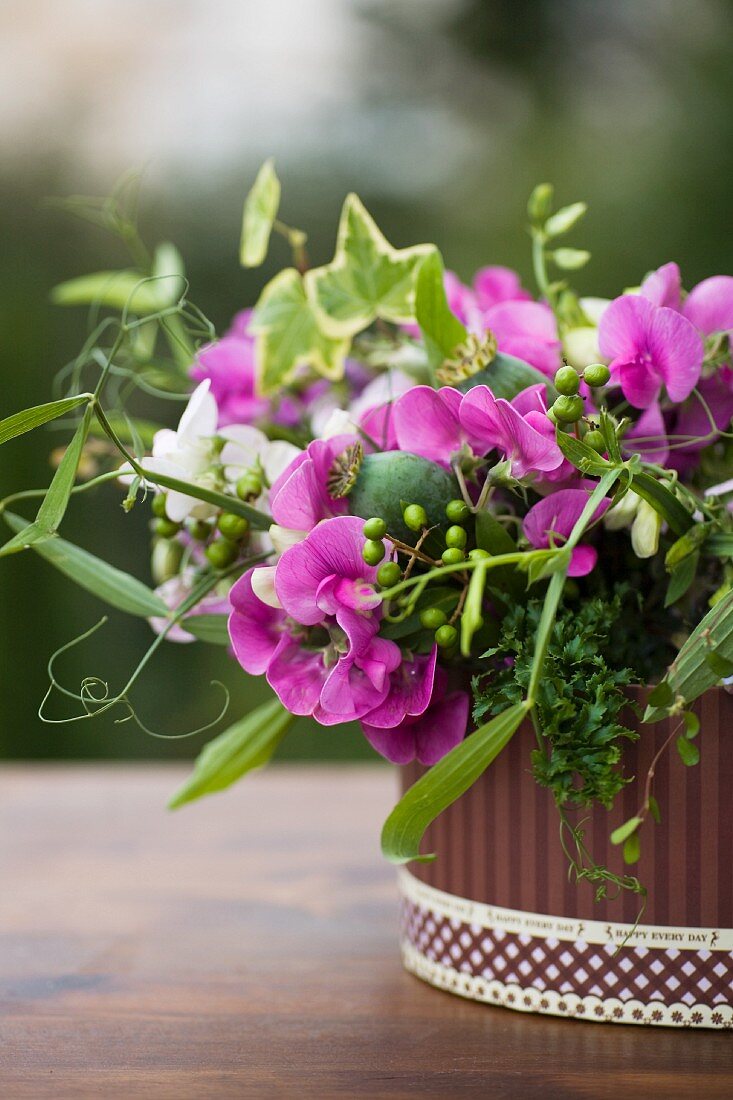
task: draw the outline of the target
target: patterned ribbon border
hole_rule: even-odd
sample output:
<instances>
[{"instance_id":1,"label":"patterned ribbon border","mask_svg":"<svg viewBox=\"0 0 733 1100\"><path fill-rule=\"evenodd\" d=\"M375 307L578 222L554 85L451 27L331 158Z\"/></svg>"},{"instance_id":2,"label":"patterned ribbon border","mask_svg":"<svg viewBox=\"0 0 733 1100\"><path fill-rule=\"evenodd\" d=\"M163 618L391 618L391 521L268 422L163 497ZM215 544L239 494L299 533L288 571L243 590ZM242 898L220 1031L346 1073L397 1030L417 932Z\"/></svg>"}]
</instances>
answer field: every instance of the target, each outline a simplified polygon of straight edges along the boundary
<instances>
[{"instance_id":1,"label":"patterned ribbon border","mask_svg":"<svg viewBox=\"0 0 733 1100\"><path fill-rule=\"evenodd\" d=\"M625 989L623 998L598 989L603 995L588 992L589 979L585 981L585 995L570 991L550 961L553 951L579 951L598 961L593 951L616 952L616 945L622 943L632 926L573 920L491 907L441 892L423 884L403 869L399 876L404 908L402 954L405 968L432 985L464 997L517 1010L595 1021L683 1027L733 1028L733 951L733 929L677 929L649 926L641 927L624 954L639 958L638 986L649 976L638 998ZM496 953L521 950L534 966L526 968L527 984L512 980L486 975L482 953L488 943L487 934ZM717 990L713 1003L697 1003L690 991L695 987L692 977L694 967L701 967L717 981L715 986L703 978L710 992ZM691 976L690 985L663 983L666 966ZM609 981L608 973L602 970L597 979ZM529 984L530 973L540 978L536 984ZM686 999L671 1001L675 991ZM612 958L604 955L610 973ZM561 988L552 988L553 977ZM649 940L652 932L660 938Z\"/></svg>"}]
</instances>

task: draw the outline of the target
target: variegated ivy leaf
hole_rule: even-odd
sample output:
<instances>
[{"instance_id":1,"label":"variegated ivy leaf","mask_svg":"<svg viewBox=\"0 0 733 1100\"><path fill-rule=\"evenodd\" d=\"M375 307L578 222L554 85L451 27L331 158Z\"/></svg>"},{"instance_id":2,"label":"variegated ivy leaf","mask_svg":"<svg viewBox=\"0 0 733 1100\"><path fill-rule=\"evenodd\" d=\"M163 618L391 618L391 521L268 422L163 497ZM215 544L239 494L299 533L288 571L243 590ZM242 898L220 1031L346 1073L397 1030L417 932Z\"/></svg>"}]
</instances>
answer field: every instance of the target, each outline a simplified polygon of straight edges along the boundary
<instances>
[{"instance_id":1,"label":"variegated ivy leaf","mask_svg":"<svg viewBox=\"0 0 733 1100\"><path fill-rule=\"evenodd\" d=\"M314 304L323 330L333 337L352 336L366 328L377 318L399 324L414 321L416 275L420 264L435 248L430 244L395 250L386 240L357 196L351 193L345 201L340 219L335 256L331 263L307 272L305 277L307 292Z\"/></svg>"},{"instance_id":2,"label":"variegated ivy leaf","mask_svg":"<svg viewBox=\"0 0 733 1100\"><path fill-rule=\"evenodd\" d=\"M309 366L328 379L339 379L343 374L345 358L350 345L350 339L335 339L325 334L319 324L310 301L306 294L302 276L292 267L279 272L265 287L256 306L250 329L256 336L255 355L258 391L262 394L272 393L292 379L298 367Z\"/></svg>"},{"instance_id":3,"label":"variegated ivy leaf","mask_svg":"<svg viewBox=\"0 0 733 1100\"><path fill-rule=\"evenodd\" d=\"M269 158L262 164L254 183L247 196L244 204L240 250L240 264L245 267L257 267L263 262L266 256L273 224L278 211L281 191L280 182L275 172L273 159Z\"/></svg>"}]
</instances>

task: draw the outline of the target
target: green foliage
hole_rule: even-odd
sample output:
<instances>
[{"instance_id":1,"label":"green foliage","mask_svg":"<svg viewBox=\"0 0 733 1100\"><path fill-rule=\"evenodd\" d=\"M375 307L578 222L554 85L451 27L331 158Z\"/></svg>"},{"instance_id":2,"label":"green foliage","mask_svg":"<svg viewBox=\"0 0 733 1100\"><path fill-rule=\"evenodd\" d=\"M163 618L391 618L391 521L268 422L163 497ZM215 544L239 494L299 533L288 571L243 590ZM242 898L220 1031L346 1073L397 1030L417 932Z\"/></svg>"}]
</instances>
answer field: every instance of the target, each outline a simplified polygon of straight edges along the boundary
<instances>
[{"instance_id":1,"label":"green foliage","mask_svg":"<svg viewBox=\"0 0 733 1100\"><path fill-rule=\"evenodd\" d=\"M91 398L91 394L82 394L77 396L52 402L20 411L0 421L0 446L8 441L62 416L80 406L88 403Z\"/></svg>"},{"instance_id":2,"label":"green foliage","mask_svg":"<svg viewBox=\"0 0 733 1100\"><path fill-rule=\"evenodd\" d=\"M295 719L282 705L278 699L272 699L263 704L207 744L196 760L193 773L186 783L174 794L169 803L169 808L174 809L209 794L225 789L248 772L265 765L270 759Z\"/></svg>"},{"instance_id":3,"label":"green foliage","mask_svg":"<svg viewBox=\"0 0 733 1100\"><path fill-rule=\"evenodd\" d=\"M273 224L278 212L281 192L281 185L274 168L273 158L268 158L261 166L254 183L246 198L244 205L240 246L240 264L248 268L260 266L266 257Z\"/></svg>"},{"instance_id":4,"label":"green foliage","mask_svg":"<svg viewBox=\"0 0 733 1100\"><path fill-rule=\"evenodd\" d=\"M433 855L420 855L419 849L422 838L429 824L472 785L510 740L527 714L528 704L520 700L484 724L447 754L409 789L388 817L382 832L382 852L391 862L400 864L415 860L423 862L433 859Z\"/></svg>"},{"instance_id":5,"label":"green foliage","mask_svg":"<svg viewBox=\"0 0 733 1100\"><path fill-rule=\"evenodd\" d=\"M309 297L314 304L323 330L334 338L348 338L363 330L378 318L395 324L407 323L415 319L415 285L419 265L435 251L433 245L421 245L403 249L394 249L381 233L358 197L353 193L347 196L342 210L334 259L330 264L310 270L305 277Z\"/></svg>"},{"instance_id":6,"label":"green foliage","mask_svg":"<svg viewBox=\"0 0 733 1100\"><path fill-rule=\"evenodd\" d=\"M292 267L279 272L265 287L258 301L250 327L251 331L256 334L256 362L258 391L263 394L273 393L292 379L296 371L302 367L310 367L318 374L331 379L339 379L343 373L345 358L350 345L349 338L329 336L325 334L313 309L312 303L306 294L302 276Z\"/></svg>"},{"instance_id":7,"label":"green foliage","mask_svg":"<svg viewBox=\"0 0 733 1100\"><path fill-rule=\"evenodd\" d=\"M561 610L549 635L544 669L537 685L536 716L543 743L533 754L533 771L538 783L551 789L558 804L588 806L597 801L608 807L625 782L619 767L624 740L638 736L621 723L621 712L629 704L623 689L636 680L634 670L619 666L609 645L609 626L620 618L625 607L621 593L608 600L597 598L584 601L580 608ZM545 601L531 600L526 607L514 607L503 620L499 644L488 654L494 667L474 680L476 722L522 700L529 689L536 649L536 639Z\"/></svg>"},{"instance_id":8,"label":"green foliage","mask_svg":"<svg viewBox=\"0 0 733 1100\"><path fill-rule=\"evenodd\" d=\"M444 283L444 270L442 257L436 248L428 254L419 266L416 285L415 314L423 336L430 360L436 367L457 348L466 339L467 331L464 325L451 311L448 304Z\"/></svg>"}]
</instances>

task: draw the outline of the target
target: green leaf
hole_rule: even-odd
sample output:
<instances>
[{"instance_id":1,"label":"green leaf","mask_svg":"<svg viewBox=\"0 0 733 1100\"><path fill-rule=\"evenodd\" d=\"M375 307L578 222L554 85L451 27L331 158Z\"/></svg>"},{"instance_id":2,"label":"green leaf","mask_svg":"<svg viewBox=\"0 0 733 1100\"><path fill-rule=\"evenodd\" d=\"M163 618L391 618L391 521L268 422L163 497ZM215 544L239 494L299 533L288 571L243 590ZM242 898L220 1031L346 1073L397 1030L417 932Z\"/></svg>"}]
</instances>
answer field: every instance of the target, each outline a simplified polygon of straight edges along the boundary
<instances>
[{"instance_id":1,"label":"green leaf","mask_svg":"<svg viewBox=\"0 0 733 1100\"><path fill-rule=\"evenodd\" d=\"M415 306L416 318L424 338L429 357L434 364L438 365L456 349L467 338L467 329L449 308L444 283L444 268L441 254L436 249L425 257L418 269L416 285Z\"/></svg>"},{"instance_id":2,"label":"green leaf","mask_svg":"<svg viewBox=\"0 0 733 1100\"><path fill-rule=\"evenodd\" d=\"M634 473L630 487L639 496L648 502L669 525L672 531L679 536L683 535L694 524L694 519L671 491L649 474L642 471Z\"/></svg>"},{"instance_id":3,"label":"green leaf","mask_svg":"<svg viewBox=\"0 0 733 1100\"><path fill-rule=\"evenodd\" d=\"M330 264L307 272L305 278L308 295L314 304L324 331L334 338L350 337L366 328L377 318L397 324L407 323L415 319L415 285L419 265L435 250L433 245L421 245L399 250L392 247L383 236L357 196L352 193L347 197L342 210L334 259Z\"/></svg>"},{"instance_id":4,"label":"green leaf","mask_svg":"<svg viewBox=\"0 0 733 1100\"><path fill-rule=\"evenodd\" d=\"M700 556L699 552L695 552L681 561L674 569L671 575L664 602L665 607L671 606L684 596L689 589L695 578Z\"/></svg>"},{"instance_id":5,"label":"green leaf","mask_svg":"<svg viewBox=\"0 0 733 1100\"><path fill-rule=\"evenodd\" d=\"M561 429L556 429L556 440L564 456L583 474L599 476L612 467L610 463L587 444Z\"/></svg>"},{"instance_id":6,"label":"green leaf","mask_svg":"<svg viewBox=\"0 0 733 1100\"><path fill-rule=\"evenodd\" d=\"M35 520L0 548L0 556L17 552L48 538L54 534L64 516L75 478L81 455L89 430L92 413L92 405L87 405L84 416L64 454L39 509Z\"/></svg>"},{"instance_id":7,"label":"green leaf","mask_svg":"<svg viewBox=\"0 0 733 1100\"><path fill-rule=\"evenodd\" d=\"M182 620L180 625L188 632L193 635L199 640L210 644L226 646L230 645L230 640L227 625L229 617L225 614L202 614L198 615L192 615Z\"/></svg>"},{"instance_id":8,"label":"green leaf","mask_svg":"<svg viewBox=\"0 0 733 1100\"><path fill-rule=\"evenodd\" d=\"M648 803L649 811L656 824L661 823L661 811L657 799L651 793L648 798Z\"/></svg>"},{"instance_id":9,"label":"green leaf","mask_svg":"<svg viewBox=\"0 0 733 1100\"><path fill-rule=\"evenodd\" d=\"M52 402L20 411L0 421L0 445L10 440L64 415L75 408L88 403L91 399L91 394L82 394L77 396Z\"/></svg>"},{"instance_id":10,"label":"green leaf","mask_svg":"<svg viewBox=\"0 0 733 1100\"><path fill-rule=\"evenodd\" d=\"M320 375L333 380L342 378L345 360L350 344L349 338L335 339L324 334L306 292L302 277L293 267L280 272L265 287L256 306L250 329L256 336L255 354L258 392L268 394L276 391L291 380L300 367L310 367Z\"/></svg>"},{"instance_id":11,"label":"green leaf","mask_svg":"<svg viewBox=\"0 0 733 1100\"><path fill-rule=\"evenodd\" d=\"M700 728L700 720L694 712L690 711L684 713L683 718L685 729L686 737L691 740L695 738L699 734Z\"/></svg>"},{"instance_id":12,"label":"green leaf","mask_svg":"<svg viewBox=\"0 0 733 1100\"><path fill-rule=\"evenodd\" d=\"M167 617L170 611L157 594L134 577L114 567L83 549L55 535L44 541L33 544L33 548L37 553L74 582L111 606L126 613L143 617ZM26 522L18 515L5 511L2 515L13 531L23 531Z\"/></svg>"},{"instance_id":13,"label":"green leaf","mask_svg":"<svg viewBox=\"0 0 733 1100\"><path fill-rule=\"evenodd\" d=\"M488 385L496 398L512 399L531 386L541 383L545 385L549 405L556 399L557 391L547 377L529 364L518 358L499 352L488 366L460 383L456 388L463 393L478 385Z\"/></svg>"},{"instance_id":14,"label":"green leaf","mask_svg":"<svg viewBox=\"0 0 733 1100\"><path fill-rule=\"evenodd\" d=\"M616 845L623 844L630 836L634 834L641 824L642 820L639 816L634 816L625 822L611 833L610 839L612 844Z\"/></svg>"},{"instance_id":15,"label":"green leaf","mask_svg":"<svg viewBox=\"0 0 733 1100\"><path fill-rule=\"evenodd\" d=\"M705 543L704 549L706 554L723 557L733 557L733 534L720 533L710 536Z\"/></svg>"},{"instance_id":16,"label":"green leaf","mask_svg":"<svg viewBox=\"0 0 733 1100\"><path fill-rule=\"evenodd\" d=\"M648 705L655 707L666 707L671 705L674 701L674 695L668 682L663 680L653 688L648 697Z\"/></svg>"},{"instance_id":17,"label":"green leaf","mask_svg":"<svg viewBox=\"0 0 733 1100\"><path fill-rule=\"evenodd\" d=\"M576 202L560 209L548 218L544 226L544 232L549 239L569 232L577 224L587 211L587 205L582 202Z\"/></svg>"},{"instance_id":18,"label":"green leaf","mask_svg":"<svg viewBox=\"0 0 733 1100\"><path fill-rule=\"evenodd\" d=\"M633 864L639 861L641 851L641 842L639 832L635 832L625 840L623 848L623 859L625 864Z\"/></svg>"},{"instance_id":19,"label":"green leaf","mask_svg":"<svg viewBox=\"0 0 733 1100\"><path fill-rule=\"evenodd\" d=\"M412 860L427 861L435 856L421 856L419 852L420 843L427 827L441 812L467 790L490 764L509 741L527 714L528 706L524 701L511 707L472 733L438 762L409 789L388 817L382 832L382 850L386 858L395 863L402 864Z\"/></svg>"},{"instance_id":20,"label":"green leaf","mask_svg":"<svg viewBox=\"0 0 733 1100\"><path fill-rule=\"evenodd\" d=\"M674 542L665 555L665 569L672 571L686 559L701 548L710 534L710 524L698 523Z\"/></svg>"},{"instance_id":21,"label":"green leaf","mask_svg":"<svg viewBox=\"0 0 733 1100\"><path fill-rule=\"evenodd\" d=\"M700 754L698 749L686 736L681 736L677 738L676 745L679 755L683 763L689 767L699 764Z\"/></svg>"},{"instance_id":22,"label":"green leaf","mask_svg":"<svg viewBox=\"0 0 733 1100\"><path fill-rule=\"evenodd\" d=\"M705 662L712 671L718 680L729 677L733 674L733 660L725 657L715 650L711 649L705 653Z\"/></svg>"},{"instance_id":23,"label":"green leaf","mask_svg":"<svg viewBox=\"0 0 733 1100\"><path fill-rule=\"evenodd\" d=\"M175 302L180 292L180 287L174 279L149 279L136 270L120 270L100 272L79 277L58 285L51 291L51 299L54 304L63 306L98 305L121 311L126 308L132 312L142 315L156 313Z\"/></svg>"},{"instance_id":24,"label":"green leaf","mask_svg":"<svg viewBox=\"0 0 733 1100\"><path fill-rule=\"evenodd\" d=\"M663 682L667 682L674 698L679 696L688 704L717 684L722 675L728 675L716 669L729 667L728 662L733 662L733 591L723 596L706 614L683 645L669 669ZM643 722L656 722L667 715L666 707L648 705ZM710 662L709 658L712 653L716 654Z\"/></svg>"},{"instance_id":25,"label":"green leaf","mask_svg":"<svg viewBox=\"0 0 733 1100\"><path fill-rule=\"evenodd\" d=\"M207 744L197 758L191 778L174 794L168 804L168 809L174 809L209 794L225 789L251 770L264 766L272 756L294 720L294 716L285 709L277 698L263 704Z\"/></svg>"},{"instance_id":26,"label":"green leaf","mask_svg":"<svg viewBox=\"0 0 733 1100\"><path fill-rule=\"evenodd\" d=\"M269 158L261 165L254 183L245 200L243 214L240 247L240 264L244 267L251 268L259 266L266 257L273 224L278 212L281 193L281 185L275 171L273 158Z\"/></svg>"},{"instance_id":27,"label":"green leaf","mask_svg":"<svg viewBox=\"0 0 733 1100\"><path fill-rule=\"evenodd\" d=\"M486 511L476 514L475 529L477 546L494 556L517 552L517 547L515 541L504 526L499 522L491 512ZM506 592L516 600L522 600L525 590L525 580L515 567L508 564L491 569L487 575L487 582L490 587Z\"/></svg>"},{"instance_id":28,"label":"green leaf","mask_svg":"<svg viewBox=\"0 0 733 1100\"><path fill-rule=\"evenodd\" d=\"M272 517L236 497L223 494L198 484L187 482L161 473L147 470L141 465L137 471L151 484L170 489L176 490L194 498L204 501L225 511L237 514L247 519L253 528L259 530L267 530L272 524Z\"/></svg>"}]
</instances>

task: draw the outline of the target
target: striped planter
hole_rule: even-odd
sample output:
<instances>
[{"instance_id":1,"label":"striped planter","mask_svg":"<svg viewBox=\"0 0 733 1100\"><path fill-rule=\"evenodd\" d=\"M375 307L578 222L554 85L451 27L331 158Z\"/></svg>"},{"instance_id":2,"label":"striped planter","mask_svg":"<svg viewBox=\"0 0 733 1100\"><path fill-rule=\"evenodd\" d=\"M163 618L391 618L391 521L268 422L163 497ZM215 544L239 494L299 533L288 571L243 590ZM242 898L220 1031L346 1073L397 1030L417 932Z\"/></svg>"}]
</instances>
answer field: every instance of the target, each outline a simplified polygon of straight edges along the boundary
<instances>
[{"instance_id":1,"label":"striped planter","mask_svg":"<svg viewBox=\"0 0 733 1100\"><path fill-rule=\"evenodd\" d=\"M437 819L426 834L424 850L437 852L437 860L401 872L403 961L409 970L432 984L470 998L522 1010L601 1021L682 1026L733 1028L733 697L718 688L704 696L696 708L701 721L699 765L685 768L673 747L659 759L653 788L662 810L662 823L643 826L641 861L633 868L624 868L620 850L609 843L610 831L637 812L649 764L674 727L667 721L643 728L639 741L627 746L624 757L625 774L638 778L624 789L610 813L601 808L577 813L576 821L586 820L585 841L594 859L620 874L631 870L649 890L641 924L630 934L640 908L640 897L629 892L596 903L592 885L568 881L568 861L560 845L558 815L550 793L536 784L530 772L530 752L537 744L529 721L523 725L507 747L473 787ZM403 790L411 786L425 769L413 764L402 769Z\"/></svg>"}]
</instances>

